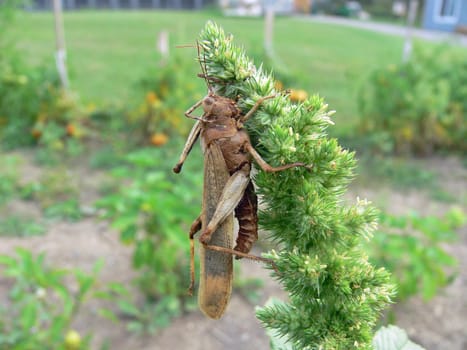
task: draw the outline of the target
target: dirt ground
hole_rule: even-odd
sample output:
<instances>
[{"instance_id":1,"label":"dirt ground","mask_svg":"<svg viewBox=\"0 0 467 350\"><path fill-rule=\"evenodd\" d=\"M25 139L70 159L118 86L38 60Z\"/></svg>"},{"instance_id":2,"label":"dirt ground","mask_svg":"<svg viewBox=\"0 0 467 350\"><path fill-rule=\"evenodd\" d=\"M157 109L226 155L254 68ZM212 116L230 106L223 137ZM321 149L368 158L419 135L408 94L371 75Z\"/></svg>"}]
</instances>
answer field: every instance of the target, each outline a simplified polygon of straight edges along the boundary
<instances>
[{"instance_id":1,"label":"dirt ground","mask_svg":"<svg viewBox=\"0 0 467 350\"><path fill-rule=\"evenodd\" d=\"M234 293L225 316L219 321L209 320L198 311L179 318L170 326L153 335L140 336L126 331L124 324L114 324L97 316L98 303L93 301L84 305L74 325L77 330L83 333L93 331L95 348L107 338L110 342L110 350L133 350L184 349L197 350L232 349L255 350L269 349L268 337L254 315L254 306L238 293ZM129 285L135 275L131 267L131 249L119 243L117 234L104 222L90 216L78 222L50 222L45 236L26 238L0 238L0 254L12 253L16 246L25 247L37 253L46 252L48 262L55 266L80 268L88 272L99 258L104 257L106 262L100 274L101 282L118 281ZM466 350L467 344L467 227L459 230L459 242L446 247L459 261L459 273L455 281L427 304L416 297L395 307L397 324L407 331L411 339L430 350ZM412 209L424 214L441 215L449 208L450 204L434 202L424 191L410 191L398 192L386 187L369 188L359 185L353 187L347 195L347 199L366 198L395 215L405 213ZM466 211L467 171L457 158L423 160L423 165L437 174L440 182L445 190L460 198ZM244 277L255 277L264 281L259 305L263 305L269 297L286 298L279 286L258 263L241 261L241 272ZM81 168L75 171L74 178L80 181L82 206L91 206L96 197L96 187L102 174ZM9 204L10 209L37 217L41 214L32 203L14 201ZM22 171L24 180L30 180L38 177L40 172L26 156ZM0 276L0 300L6 300L8 285L5 279Z\"/></svg>"}]
</instances>

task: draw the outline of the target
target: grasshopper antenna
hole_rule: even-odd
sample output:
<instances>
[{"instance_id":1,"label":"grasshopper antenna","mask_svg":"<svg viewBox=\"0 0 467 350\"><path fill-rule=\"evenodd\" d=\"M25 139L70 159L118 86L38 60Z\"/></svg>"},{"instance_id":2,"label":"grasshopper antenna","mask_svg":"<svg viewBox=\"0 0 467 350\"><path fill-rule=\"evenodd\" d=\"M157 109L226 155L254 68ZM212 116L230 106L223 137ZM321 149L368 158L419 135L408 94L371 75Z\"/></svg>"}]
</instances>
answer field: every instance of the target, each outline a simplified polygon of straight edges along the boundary
<instances>
[{"instance_id":1,"label":"grasshopper antenna","mask_svg":"<svg viewBox=\"0 0 467 350\"><path fill-rule=\"evenodd\" d=\"M206 67L206 61L205 52L203 48L203 59L201 59L201 53L200 48L201 46L197 40L198 59L201 68L202 74L198 74L198 76L204 78L205 81L207 86L208 91L209 95L213 93L213 89L209 82L209 80ZM204 66L203 64L204 62Z\"/></svg>"},{"instance_id":2,"label":"grasshopper antenna","mask_svg":"<svg viewBox=\"0 0 467 350\"><path fill-rule=\"evenodd\" d=\"M184 44L182 45L177 45L174 47L179 48L192 48L196 47L192 44Z\"/></svg>"},{"instance_id":3,"label":"grasshopper antenna","mask_svg":"<svg viewBox=\"0 0 467 350\"><path fill-rule=\"evenodd\" d=\"M212 93L213 88L212 87L209 83L209 78L207 74L207 70L204 64L204 66L203 67L203 63L205 64L206 60L204 50L203 53L203 59L201 59L201 53L200 48L201 46L197 40L196 47L198 52L198 61L200 64L201 69L202 73L197 74L197 76L202 78L205 80L209 93ZM176 48L190 48L195 47L195 45L191 44L185 44L183 45L177 45Z\"/></svg>"}]
</instances>

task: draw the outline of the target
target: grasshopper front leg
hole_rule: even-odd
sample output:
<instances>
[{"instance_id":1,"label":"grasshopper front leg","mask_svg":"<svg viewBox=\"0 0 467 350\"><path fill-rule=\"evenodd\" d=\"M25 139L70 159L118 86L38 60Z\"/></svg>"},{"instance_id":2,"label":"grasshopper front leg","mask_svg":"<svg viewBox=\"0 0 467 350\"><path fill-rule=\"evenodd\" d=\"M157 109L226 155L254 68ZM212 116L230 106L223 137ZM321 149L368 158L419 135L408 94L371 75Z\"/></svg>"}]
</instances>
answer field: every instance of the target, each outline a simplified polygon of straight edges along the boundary
<instances>
[{"instance_id":1,"label":"grasshopper front leg","mask_svg":"<svg viewBox=\"0 0 467 350\"><path fill-rule=\"evenodd\" d=\"M258 109L262 103L266 100L274 98L278 95L274 94L272 95L266 96L259 99L255 104L240 120L241 123L245 123Z\"/></svg>"},{"instance_id":2,"label":"grasshopper front leg","mask_svg":"<svg viewBox=\"0 0 467 350\"><path fill-rule=\"evenodd\" d=\"M174 173L180 173L182 167L188 155L192 149L194 144L197 140L200 134L201 128L201 123L198 119L191 130L184 147L180 156L179 160L173 169Z\"/></svg>"}]
</instances>

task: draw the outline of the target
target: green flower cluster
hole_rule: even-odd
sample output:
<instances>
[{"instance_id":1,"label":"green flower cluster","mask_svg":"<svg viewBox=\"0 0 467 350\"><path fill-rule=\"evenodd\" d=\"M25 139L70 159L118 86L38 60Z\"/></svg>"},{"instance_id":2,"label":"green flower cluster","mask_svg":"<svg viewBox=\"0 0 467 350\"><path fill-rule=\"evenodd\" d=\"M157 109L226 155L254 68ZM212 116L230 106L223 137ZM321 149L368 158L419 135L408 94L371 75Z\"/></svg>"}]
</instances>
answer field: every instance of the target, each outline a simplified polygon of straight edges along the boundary
<instances>
[{"instance_id":1,"label":"green flower cluster","mask_svg":"<svg viewBox=\"0 0 467 350\"><path fill-rule=\"evenodd\" d=\"M257 69L242 49L234 45L232 37L225 34L221 28L209 21L200 35L199 44L201 48L200 58L212 89L218 94L239 100L238 104L245 113L262 97L277 94L275 98L266 100L246 125L255 146L267 162L274 166L296 162L304 162L307 166L276 173L257 172L255 180L264 208L260 213L260 225L271 233L272 239L281 244L279 252L272 251L268 255L277 264L277 270L271 271L289 293L289 301L268 306L259 310L256 315L266 327L285 337L294 349L370 349L374 327L381 311L390 303L395 289L389 283L389 273L382 269L375 269L369 262L360 246L362 239L370 239L376 227L377 211L365 201L358 200L355 205L346 205L342 198L352 177L355 164L354 154L342 148L335 139L328 138L326 128L333 123L330 118L332 114L319 96L312 96L302 103L293 104L286 95L276 90L273 77L261 68Z\"/></svg>"}]
</instances>

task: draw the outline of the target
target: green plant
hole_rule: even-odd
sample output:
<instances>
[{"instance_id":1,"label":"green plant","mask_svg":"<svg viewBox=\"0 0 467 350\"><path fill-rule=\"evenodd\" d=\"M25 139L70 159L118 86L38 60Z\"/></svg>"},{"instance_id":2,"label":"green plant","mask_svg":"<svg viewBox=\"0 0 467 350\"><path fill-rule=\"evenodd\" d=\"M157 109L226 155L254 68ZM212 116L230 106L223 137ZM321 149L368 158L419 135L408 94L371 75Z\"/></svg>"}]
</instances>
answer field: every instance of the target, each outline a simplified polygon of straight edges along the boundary
<instances>
[{"instance_id":1,"label":"green plant","mask_svg":"<svg viewBox=\"0 0 467 350\"><path fill-rule=\"evenodd\" d=\"M3 0L0 4L0 32L3 34L0 38L0 48L3 49L10 45L9 41L11 38L8 32L11 28L14 21L16 15L21 5L24 5L25 1L23 0Z\"/></svg>"},{"instance_id":2,"label":"green plant","mask_svg":"<svg viewBox=\"0 0 467 350\"><path fill-rule=\"evenodd\" d=\"M129 116L133 106L113 104L109 104L97 108L93 105L87 106L88 120L88 142L93 145L88 150L90 155L89 160L89 165L95 169L110 169L124 163L124 158L127 153L135 149L137 145L141 145L140 135L136 135L136 127Z\"/></svg>"},{"instance_id":3,"label":"green plant","mask_svg":"<svg viewBox=\"0 0 467 350\"><path fill-rule=\"evenodd\" d=\"M15 215L11 215L6 218L0 218L0 237L4 236L27 237L36 235L40 235L45 233L45 227L41 224L36 222L33 218L26 216Z\"/></svg>"},{"instance_id":4,"label":"green plant","mask_svg":"<svg viewBox=\"0 0 467 350\"><path fill-rule=\"evenodd\" d=\"M45 261L45 255L41 254L36 257L29 251L17 248L15 257L4 255L0 256L0 266L5 277L12 281L8 302L0 307L0 348L5 349L31 350L35 349L51 349L62 350L69 349L71 345L79 345L76 349L89 349L91 334L88 334L81 339L78 333L72 329L72 322L84 302L89 298L98 296L102 297L107 295L104 291L100 291L97 287L98 279L98 272L102 266L102 262L96 263L91 274L87 274L77 269L71 270L51 268ZM70 278L76 286L76 290L70 288L64 282Z\"/></svg>"},{"instance_id":5,"label":"green plant","mask_svg":"<svg viewBox=\"0 0 467 350\"><path fill-rule=\"evenodd\" d=\"M426 155L438 149L449 149L461 151L467 150L467 129L466 125L467 105L467 64L465 58L465 53L456 52L445 47L438 47L430 51L422 51L419 47L415 50L411 59L407 62L380 68L372 72L368 81L361 89L359 99L362 116L360 123L360 129L370 147L381 152L410 153Z\"/></svg>"},{"instance_id":6,"label":"green plant","mask_svg":"<svg viewBox=\"0 0 467 350\"><path fill-rule=\"evenodd\" d=\"M72 221L76 221L82 218L82 214L79 201L74 198L72 199L66 200L51 204L44 209L44 213L47 218L54 219L64 219Z\"/></svg>"},{"instance_id":7,"label":"green plant","mask_svg":"<svg viewBox=\"0 0 467 350\"><path fill-rule=\"evenodd\" d=\"M289 341L294 349L371 349L372 332L380 311L390 303L394 290L389 281L389 273L383 269L376 269L370 264L359 243L362 237L370 238L376 227L377 212L366 201L359 201L353 206L343 206L341 197L352 177L355 164L354 155L338 145L337 141L327 137L326 128L333 123L322 99L317 96L310 97L302 103L293 104L287 97L275 90L273 78L261 69L257 69L241 49L233 44L232 36L228 36L215 24L208 22L201 33L199 41L204 51L202 57L216 93L232 98L238 98L238 105L245 111L249 110L259 98L276 93L277 97L264 103L246 125L256 149L260 150L262 157L271 165L285 164L299 161L308 164L310 168L300 168L285 172L270 174L260 171L254 178L265 207L260 214L260 225L271 233L272 239L282 244L279 252L272 251L267 256L275 261L276 269L272 272L289 294L289 301L265 307L257 311L257 316L264 325Z\"/></svg>"},{"instance_id":8,"label":"green plant","mask_svg":"<svg viewBox=\"0 0 467 350\"><path fill-rule=\"evenodd\" d=\"M443 244L456 241L457 237L455 230L465 224L467 218L460 208L453 208L441 218L430 216L421 216L415 213L403 216L397 216L386 214L380 214L381 225L373 240L367 243L367 250L371 261L377 266L383 267L392 273L393 282L397 285L397 296L399 300L404 300L415 294L421 294L424 299L428 300L435 296L439 289L447 285L454 278L453 269L457 264L457 260L444 249Z\"/></svg>"},{"instance_id":9,"label":"green plant","mask_svg":"<svg viewBox=\"0 0 467 350\"><path fill-rule=\"evenodd\" d=\"M2 141L2 146L9 149L15 147L32 145L40 139L42 135L42 130L33 128L41 118L40 113L41 107L53 98L54 92L58 85L58 79L55 73L49 68L32 68L25 64L19 52L18 53L13 47L0 53L0 133Z\"/></svg>"},{"instance_id":10,"label":"green plant","mask_svg":"<svg viewBox=\"0 0 467 350\"><path fill-rule=\"evenodd\" d=\"M198 88L201 82L193 82L191 74L191 67L185 58L178 53L174 53L166 63L162 64L156 69L151 69L140 82L140 87L145 94L145 100L136 111L130 114L131 122L136 124L142 140L144 144L152 144L157 146L166 142L168 137L179 136L186 136L189 131L190 124L184 114L185 110L189 107L192 102L201 99ZM156 135L166 135L167 139L162 142L158 142Z\"/></svg>"},{"instance_id":11,"label":"green plant","mask_svg":"<svg viewBox=\"0 0 467 350\"><path fill-rule=\"evenodd\" d=\"M58 84L47 88L48 94L43 97L32 128L32 134L36 140L35 143L38 147L38 151L36 155L37 159L40 164L54 165L66 162L68 158L80 155L85 150L84 138L89 132L87 125L89 117L82 109L78 102L77 97L71 92L63 89Z\"/></svg>"},{"instance_id":12,"label":"green plant","mask_svg":"<svg viewBox=\"0 0 467 350\"><path fill-rule=\"evenodd\" d=\"M425 350L420 346L410 341L407 334L404 330L392 325L386 327L381 327L376 333L374 338L372 342L375 350Z\"/></svg>"},{"instance_id":13,"label":"green plant","mask_svg":"<svg viewBox=\"0 0 467 350\"><path fill-rule=\"evenodd\" d=\"M82 132L78 125L77 117L82 115L78 110L76 99L68 92L61 88L55 67L50 65L32 66L26 63L21 52L12 43L5 43L0 40L0 126L1 146L11 148L38 144L56 157L59 152L71 155L80 152L80 144L77 140ZM0 5L0 31L3 35L7 28L11 26L12 13L25 1L19 0L5 0Z\"/></svg>"},{"instance_id":14,"label":"green plant","mask_svg":"<svg viewBox=\"0 0 467 350\"><path fill-rule=\"evenodd\" d=\"M15 197L19 187L18 178L18 166L20 162L18 158L14 156L10 156L1 154L0 173L0 207L6 203L12 198Z\"/></svg>"},{"instance_id":15,"label":"green plant","mask_svg":"<svg viewBox=\"0 0 467 350\"><path fill-rule=\"evenodd\" d=\"M73 55L73 60L79 63L79 74L73 76L72 86L86 102L93 101L98 104L117 101L125 106L143 97L131 84L136 78L144 76L151 65L157 65L158 58L153 45L155 33L165 30L170 33L170 54L183 56L191 69L186 76L191 84L200 68L193 61L197 48L175 48L175 45L194 44L193 36L208 18L213 18L211 11L138 11L130 14L120 11L110 14L104 11L89 10L85 12L68 11L66 15L66 35L70 38L86 36L86 46L71 39L69 48ZM292 16L280 16L275 22L274 39L274 51L284 64L298 79L296 84L283 83L287 87L299 87L307 91L319 91L331 106L339 112L335 117L336 125L329 133L338 134L345 130L351 135L356 135L352 129L359 115L355 95L355 91L368 70L381 65L386 65L399 59L403 38L337 25L317 23ZM22 13L18 17L14 32L16 40L30 63L42 62L51 58L55 33L43 23L53 21L53 12L40 11ZM235 17L222 17L222 22L227 32L234 32L249 54L253 53L262 58L263 28L264 23L261 18L244 19ZM431 47L432 43L420 41L420 45ZM181 105L177 108L188 108L194 101L190 101L186 106ZM196 79L201 93L202 79ZM367 54L367 47L372 47L372 55Z\"/></svg>"},{"instance_id":16,"label":"green plant","mask_svg":"<svg viewBox=\"0 0 467 350\"><path fill-rule=\"evenodd\" d=\"M258 304L261 296L260 290L264 288L264 283L261 279L255 278L244 278L236 271L234 274L235 277L234 282L234 287L237 293L241 295L252 304Z\"/></svg>"},{"instance_id":17,"label":"green plant","mask_svg":"<svg viewBox=\"0 0 467 350\"><path fill-rule=\"evenodd\" d=\"M147 301L140 307L126 300L119 300L118 305L119 309L126 318L130 318L127 324L127 329L132 332L139 333L154 333L159 329L169 325L172 319L180 315L185 306L181 304L179 296L169 295L160 299L156 302Z\"/></svg>"},{"instance_id":18,"label":"green plant","mask_svg":"<svg viewBox=\"0 0 467 350\"><path fill-rule=\"evenodd\" d=\"M424 350L423 348L409 340L406 332L398 327L391 325L387 327L382 327L378 329L372 341L373 350ZM266 332L270 339L270 350L294 350L295 348L288 342L284 339L280 337L270 329L267 329ZM280 305L280 301L271 298L266 304L266 306L273 307L275 303Z\"/></svg>"},{"instance_id":19,"label":"green plant","mask_svg":"<svg viewBox=\"0 0 467 350\"><path fill-rule=\"evenodd\" d=\"M419 163L412 159L408 159L400 157L389 157L369 156L369 154L364 154L359 162L359 172L361 176L359 180L363 183L368 184L374 184L379 185L384 182L398 189L416 188L419 189L435 189L439 187L438 180L433 172L423 168Z\"/></svg>"},{"instance_id":20,"label":"green plant","mask_svg":"<svg viewBox=\"0 0 467 350\"><path fill-rule=\"evenodd\" d=\"M162 318L167 314L174 315L185 307L189 277L189 251L188 236L189 224L199 214L200 208L199 198L201 190L201 175L199 166L202 162L187 164L186 172L191 175L184 178L184 182L175 182L167 159L175 159L173 140L166 147L142 149L131 153L125 158L125 164L112 170L112 175L116 178L117 189L96 202L98 207L105 210L104 218L110 219L113 227L119 231L122 243L134 246L133 265L140 273L137 283L146 297L148 308L159 313L156 317ZM145 310L130 312L136 319L148 321L150 326L152 318Z\"/></svg>"},{"instance_id":21,"label":"green plant","mask_svg":"<svg viewBox=\"0 0 467 350\"><path fill-rule=\"evenodd\" d=\"M442 188L439 177L431 170L427 169L425 164L419 160L412 158L372 155L364 153L359 160L358 174L359 174L357 181L361 186L379 187L385 185L396 190L416 189L424 192L430 196L433 200L451 203L460 203L462 199Z\"/></svg>"},{"instance_id":22,"label":"green plant","mask_svg":"<svg viewBox=\"0 0 467 350\"><path fill-rule=\"evenodd\" d=\"M65 167L56 167L48 169L43 173L38 181L32 182L23 186L20 191L22 199L29 199L37 201L44 213L46 217L57 219L78 220L82 217L79 199L79 191L78 186L71 173Z\"/></svg>"}]
</instances>

